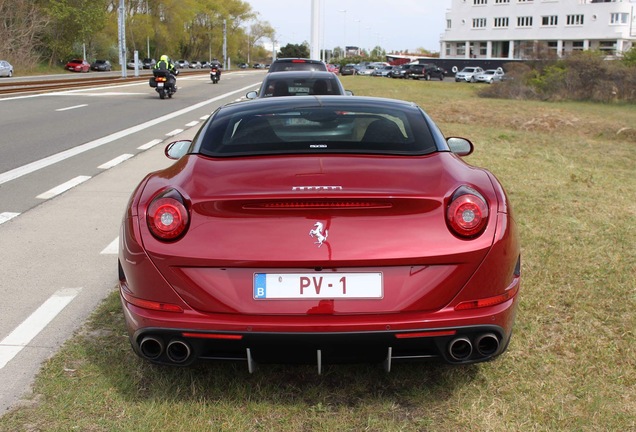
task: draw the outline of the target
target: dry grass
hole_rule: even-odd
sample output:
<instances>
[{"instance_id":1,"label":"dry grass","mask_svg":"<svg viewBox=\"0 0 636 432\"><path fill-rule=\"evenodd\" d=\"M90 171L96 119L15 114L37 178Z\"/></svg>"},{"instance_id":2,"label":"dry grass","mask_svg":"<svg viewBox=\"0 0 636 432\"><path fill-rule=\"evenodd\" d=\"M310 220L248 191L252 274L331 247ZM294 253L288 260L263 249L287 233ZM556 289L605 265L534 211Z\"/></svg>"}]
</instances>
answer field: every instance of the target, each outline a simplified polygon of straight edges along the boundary
<instances>
[{"instance_id":1,"label":"dry grass","mask_svg":"<svg viewBox=\"0 0 636 432\"><path fill-rule=\"evenodd\" d=\"M430 113L446 135L471 137L477 150L466 162L490 168L500 179L509 193L521 231L523 254L523 282L515 332L507 354L490 363L465 367L451 367L433 363L398 365L388 375L375 365L329 367L324 375L318 376L312 366L267 366L250 376L242 364L201 364L191 368L164 368L150 365L136 358L128 346L116 294L110 296L90 325L45 366L35 386L35 405L17 410L0 418L0 431L424 431L636 431L636 209L634 172L636 167L636 106L510 101L476 98L476 85L433 82L404 82L380 78L344 77L345 87L360 95L382 95L416 101Z\"/></svg>"}]
</instances>

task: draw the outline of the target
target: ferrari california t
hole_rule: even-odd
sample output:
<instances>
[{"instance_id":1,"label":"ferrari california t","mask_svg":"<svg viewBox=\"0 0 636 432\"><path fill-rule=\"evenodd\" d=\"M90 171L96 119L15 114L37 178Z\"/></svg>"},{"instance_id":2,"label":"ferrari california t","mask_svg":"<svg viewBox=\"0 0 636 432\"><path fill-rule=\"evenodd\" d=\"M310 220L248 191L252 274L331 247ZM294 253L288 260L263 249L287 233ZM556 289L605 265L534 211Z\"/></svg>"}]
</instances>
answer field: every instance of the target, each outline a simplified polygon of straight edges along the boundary
<instances>
[{"instance_id":1,"label":"ferrari california t","mask_svg":"<svg viewBox=\"0 0 636 432\"><path fill-rule=\"evenodd\" d=\"M268 98L226 105L216 110L191 141L177 141L166 146L166 156L177 161L167 169L148 174L133 192L123 219L120 238L119 273L121 301L133 351L154 364L188 365L197 360L245 361L250 372L260 363L298 362L316 364L319 374L325 364L348 362L378 362L388 370L399 360L437 359L456 365L490 360L506 350L511 337L520 284L520 249L515 220L505 191L492 173L463 162L475 147L467 138L445 137L423 109L412 103L388 99L339 96L301 96L289 98Z\"/></svg>"}]
</instances>

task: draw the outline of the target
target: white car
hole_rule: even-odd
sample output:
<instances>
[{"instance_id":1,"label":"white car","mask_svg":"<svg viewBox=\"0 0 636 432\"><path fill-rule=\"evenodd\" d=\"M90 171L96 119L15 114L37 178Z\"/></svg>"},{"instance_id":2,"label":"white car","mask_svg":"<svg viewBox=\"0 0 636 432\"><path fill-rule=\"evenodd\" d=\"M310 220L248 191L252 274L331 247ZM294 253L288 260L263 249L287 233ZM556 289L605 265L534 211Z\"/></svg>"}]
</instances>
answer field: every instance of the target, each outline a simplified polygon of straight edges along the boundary
<instances>
[{"instance_id":1,"label":"white car","mask_svg":"<svg viewBox=\"0 0 636 432\"><path fill-rule=\"evenodd\" d=\"M461 81L468 82L475 82L475 76L485 71L480 67L465 67L460 71L455 74L455 81L457 82Z\"/></svg>"},{"instance_id":2,"label":"white car","mask_svg":"<svg viewBox=\"0 0 636 432\"><path fill-rule=\"evenodd\" d=\"M0 60L0 77L12 77L13 75L13 67L9 62L4 60Z\"/></svg>"},{"instance_id":3,"label":"white car","mask_svg":"<svg viewBox=\"0 0 636 432\"><path fill-rule=\"evenodd\" d=\"M489 69L475 76L475 82L482 82L490 84L494 82L502 81L505 74L502 69Z\"/></svg>"}]
</instances>

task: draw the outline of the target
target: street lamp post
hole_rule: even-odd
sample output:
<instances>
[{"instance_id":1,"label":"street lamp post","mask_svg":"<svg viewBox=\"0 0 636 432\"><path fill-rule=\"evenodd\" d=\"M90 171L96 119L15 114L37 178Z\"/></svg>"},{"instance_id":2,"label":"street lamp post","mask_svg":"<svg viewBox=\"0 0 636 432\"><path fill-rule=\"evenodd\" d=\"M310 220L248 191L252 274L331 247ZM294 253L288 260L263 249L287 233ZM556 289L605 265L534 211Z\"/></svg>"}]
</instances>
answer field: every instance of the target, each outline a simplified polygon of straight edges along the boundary
<instances>
[{"instance_id":1,"label":"street lamp post","mask_svg":"<svg viewBox=\"0 0 636 432\"><path fill-rule=\"evenodd\" d=\"M345 9L341 10L338 10L338 12L344 13L343 26L343 38L342 57L344 58L346 55L346 16L347 10Z\"/></svg>"}]
</instances>

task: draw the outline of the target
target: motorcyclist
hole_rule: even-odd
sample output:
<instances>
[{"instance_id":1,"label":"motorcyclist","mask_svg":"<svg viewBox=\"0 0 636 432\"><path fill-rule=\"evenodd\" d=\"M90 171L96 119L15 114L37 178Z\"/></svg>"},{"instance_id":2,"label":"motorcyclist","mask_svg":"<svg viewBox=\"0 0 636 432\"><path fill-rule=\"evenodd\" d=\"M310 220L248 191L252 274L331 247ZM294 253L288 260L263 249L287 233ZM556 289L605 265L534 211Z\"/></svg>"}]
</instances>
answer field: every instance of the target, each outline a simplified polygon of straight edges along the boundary
<instances>
[{"instance_id":1,"label":"motorcyclist","mask_svg":"<svg viewBox=\"0 0 636 432\"><path fill-rule=\"evenodd\" d=\"M153 75L157 71L167 71L169 76L169 85L173 86L176 92L177 87L176 84L176 76L175 76L178 72L174 64L167 55L162 55L159 61L154 65Z\"/></svg>"},{"instance_id":2,"label":"motorcyclist","mask_svg":"<svg viewBox=\"0 0 636 432\"><path fill-rule=\"evenodd\" d=\"M221 63L217 58L213 58L211 62L210 63L210 67L213 68L217 68L217 72L220 80L222 68L223 67Z\"/></svg>"}]
</instances>

